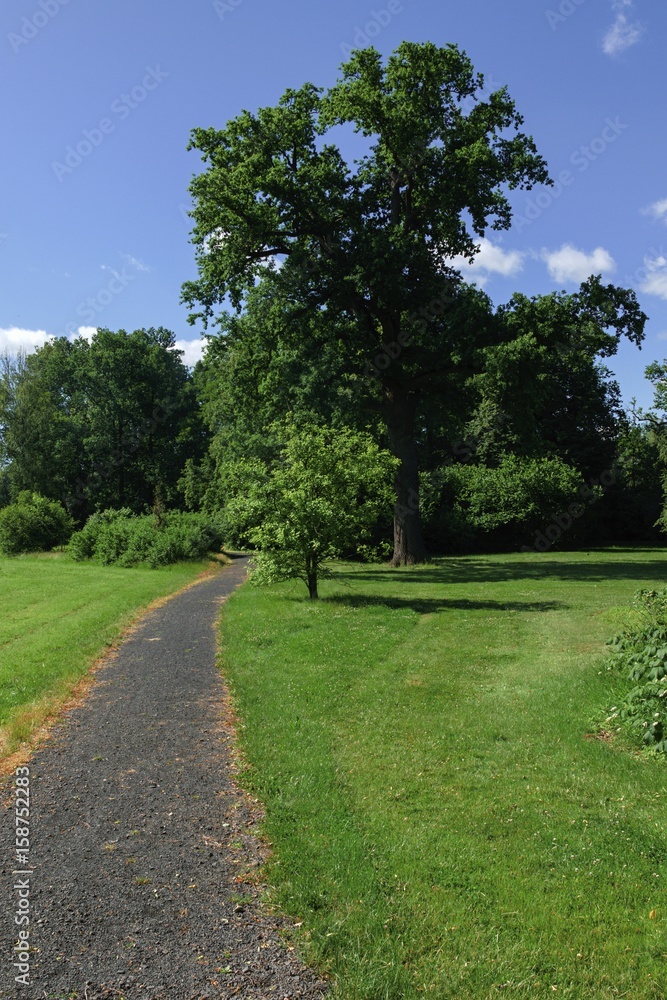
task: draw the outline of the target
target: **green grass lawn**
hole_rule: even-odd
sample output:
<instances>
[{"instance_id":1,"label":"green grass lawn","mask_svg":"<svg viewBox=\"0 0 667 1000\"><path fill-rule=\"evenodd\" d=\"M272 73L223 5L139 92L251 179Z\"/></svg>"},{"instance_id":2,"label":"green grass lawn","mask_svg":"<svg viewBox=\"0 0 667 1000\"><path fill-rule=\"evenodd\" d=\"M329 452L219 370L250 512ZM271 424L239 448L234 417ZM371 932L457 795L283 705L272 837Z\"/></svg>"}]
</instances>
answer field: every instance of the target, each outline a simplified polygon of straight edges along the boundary
<instances>
[{"instance_id":1,"label":"green grass lawn","mask_svg":"<svg viewBox=\"0 0 667 1000\"><path fill-rule=\"evenodd\" d=\"M203 563L180 564L162 569L122 569L73 562L58 553L0 559L0 597L2 608L0 619L0 752L7 753L28 738L36 727L55 710L94 661L119 635L140 609L155 599L180 589L205 568Z\"/></svg>"},{"instance_id":2,"label":"green grass lawn","mask_svg":"<svg viewBox=\"0 0 667 1000\"><path fill-rule=\"evenodd\" d=\"M267 806L265 833L275 849L267 871L274 901L293 918L295 940L310 960L334 976L336 998L486 997L667 998L667 762L635 755L589 735L591 722L614 698L614 678L603 669L604 646L636 589L667 584L667 550L633 549L569 553L450 558L414 570L343 566L340 581L323 584L321 602L308 602L301 584L238 591L227 605L222 618L222 668L234 693L248 767L243 779Z\"/></svg>"}]
</instances>

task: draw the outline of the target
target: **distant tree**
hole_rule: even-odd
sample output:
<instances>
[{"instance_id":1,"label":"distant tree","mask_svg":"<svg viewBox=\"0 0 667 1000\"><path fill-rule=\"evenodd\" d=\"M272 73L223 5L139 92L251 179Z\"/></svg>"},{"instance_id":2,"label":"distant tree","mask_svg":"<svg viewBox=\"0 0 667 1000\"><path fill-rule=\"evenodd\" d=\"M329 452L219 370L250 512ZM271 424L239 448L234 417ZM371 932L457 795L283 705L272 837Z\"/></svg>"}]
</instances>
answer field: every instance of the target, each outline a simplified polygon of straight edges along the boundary
<instances>
[{"instance_id":1,"label":"distant tree","mask_svg":"<svg viewBox=\"0 0 667 1000\"><path fill-rule=\"evenodd\" d=\"M615 475L613 484L607 493L602 510L606 523L601 525L606 531L606 540L627 541L657 541L659 537L659 520L661 515L663 493L662 482L665 466L656 430L661 424L655 413L644 413L632 400L628 411L620 414L614 466Z\"/></svg>"},{"instance_id":2,"label":"distant tree","mask_svg":"<svg viewBox=\"0 0 667 1000\"><path fill-rule=\"evenodd\" d=\"M205 436L199 424L192 380L175 347L175 334L162 328L132 332L99 330L86 353L84 379L86 429L84 444L90 470L81 485L84 496L94 497L96 505L104 507L128 507L138 511L153 504L158 494L171 505L177 500L176 484L187 458L201 453Z\"/></svg>"},{"instance_id":3,"label":"distant tree","mask_svg":"<svg viewBox=\"0 0 667 1000\"><path fill-rule=\"evenodd\" d=\"M17 378L25 363L25 355L23 351L13 354L6 349L0 356L0 508L9 504L16 494L11 479L9 459L6 448L6 433L7 423L10 418L12 402L14 397Z\"/></svg>"},{"instance_id":4,"label":"distant tree","mask_svg":"<svg viewBox=\"0 0 667 1000\"><path fill-rule=\"evenodd\" d=\"M21 370L5 383L0 401L3 456L14 491L34 490L47 497L62 500L80 523L95 508L128 506L139 512L154 502L157 490L172 505L177 499L177 482L187 458L202 455L206 445L191 377L175 347L175 337L169 330L151 329L132 332L99 329L92 340L57 338L26 357Z\"/></svg>"},{"instance_id":5,"label":"distant tree","mask_svg":"<svg viewBox=\"0 0 667 1000\"><path fill-rule=\"evenodd\" d=\"M662 509L659 519L659 526L663 532L667 531L667 361L651 363L645 370L646 377L653 386L654 391L653 412L643 415L645 419L643 422L650 440L653 445L658 457L657 464L662 483ZM634 455L635 460L632 464L636 467L638 463Z\"/></svg>"},{"instance_id":6,"label":"distant tree","mask_svg":"<svg viewBox=\"0 0 667 1000\"><path fill-rule=\"evenodd\" d=\"M568 544L581 537L581 526L586 524L589 505L598 502L602 494L600 487L588 488L580 472L557 457L528 458L508 453L496 466L456 464L425 474L425 512L428 529L437 537L440 551L460 551L527 548L548 549L563 536Z\"/></svg>"},{"instance_id":7,"label":"distant tree","mask_svg":"<svg viewBox=\"0 0 667 1000\"><path fill-rule=\"evenodd\" d=\"M0 393L0 426L2 458L12 497L23 491L33 491L52 499L62 499L80 467L78 457L81 451L81 437L77 433L76 422L69 418L70 398L63 380L73 348L64 337L61 342L49 342L37 352L12 359L7 356L3 359L2 383Z\"/></svg>"},{"instance_id":8,"label":"distant tree","mask_svg":"<svg viewBox=\"0 0 667 1000\"><path fill-rule=\"evenodd\" d=\"M286 92L276 107L243 113L222 129L195 129L190 146L199 150L208 167L191 184L199 279L183 285L183 299L198 310L190 318L208 323L226 295L239 310L257 280L278 254L285 259L276 278L294 302L331 317L330 336L336 340L341 316L348 323L347 355L356 357L359 375L378 386L376 404L387 431L390 450L399 460L395 476L394 565L425 559L419 509L418 412L425 390L437 382L441 395L452 391L460 372L474 364L478 348L488 342L488 323L479 319L479 293L462 292L451 259L459 254L471 259L477 251L475 236L510 226L511 212L506 190L548 181L546 167L531 138L520 131L522 119L504 87L482 100L483 79L458 47L403 42L383 67L381 55L373 48L355 52L342 69L342 78L327 94L310 84ZM367 140L365 154L351 166L327 136L340 126L351 127Z\"/></svg>"},{"instance_id":9,"label":"distant tree","mask_svg":"<svg viewBox=\"0 0 667 1000\"><path fill-rule=\"evenodd\" d=\"M363 543L379 518L391 510L391 474L398 461L380 449L369 435L349 429L336 429L303 425L283 428L280 455L272 468L262 467L258 461L242 467L234 492L227 501L224 514L226 521L258 548L255 582L275 582L280 580L299 579L307 585L310 599L318 599L318 582L326 562Z\"/></svg>"},{"instance_id":10,"label":"distant tree","mask_svg":"<svg viewBox=\"0 0 667 1000\"><path fill-rule=\"evenodd\" d=\"M622 335L639 346L643 339L646 316L639 308L634 291L603 284L598 276L585 281L575 294L555 293L531 298L518 294L498 310L497 318L504 330L501 343L486 349L484 369L470 382L479 401L462 435L476 460L489 465L498 464L507 453L529 457L558 457L589 478L611 468L615 461L622 411L619 386L603 361L616 353Z\"/></svg>"}]
</instances>

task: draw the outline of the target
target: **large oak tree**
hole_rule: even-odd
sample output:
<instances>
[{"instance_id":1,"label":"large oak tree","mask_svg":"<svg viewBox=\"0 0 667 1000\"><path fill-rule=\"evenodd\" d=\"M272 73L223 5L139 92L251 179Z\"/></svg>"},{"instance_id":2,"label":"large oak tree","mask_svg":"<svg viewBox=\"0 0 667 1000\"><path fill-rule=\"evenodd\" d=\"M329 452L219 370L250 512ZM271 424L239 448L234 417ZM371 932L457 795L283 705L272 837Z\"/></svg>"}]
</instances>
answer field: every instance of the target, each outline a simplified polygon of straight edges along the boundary
<instances>
[{"instance_id":1,"label":"large oak tree","mask_svg":"<svg viewBox=\"0 0 667 1000\"><path fill-rule=\"evenodd\" d=\"M191 184L198 279L183 285L183 298L194 310L190 321L209 323L227 295L238 310L263 270L277 256L284 260L278 276L286 289L302 304L354 319L353 332L368 377L377 377L381 385L381 407L393 454L401 461L396 476L394 564L417 562L425 557L418 503L419 488L414 413L425 383L458 372L466 350L456 324L438 321L458 299L457 276L451 267L454 256L475 257L477 239L491 229L507 229L512 219L507 190L549 181L546 166L532 139L521 131L522 120L505 87L485 96L482 75L476 74L468 57L456 47L403 42L384 66L380 54L372 48L355 52L342 69L342 78L327 93L311 84L285 92L277 106L243 112L223 129L194 129L189 147L200 150L207 167ZM364 152L349 164L331 137L341 136L341 129L361 134Z\"/></svg>"}]
</instances>

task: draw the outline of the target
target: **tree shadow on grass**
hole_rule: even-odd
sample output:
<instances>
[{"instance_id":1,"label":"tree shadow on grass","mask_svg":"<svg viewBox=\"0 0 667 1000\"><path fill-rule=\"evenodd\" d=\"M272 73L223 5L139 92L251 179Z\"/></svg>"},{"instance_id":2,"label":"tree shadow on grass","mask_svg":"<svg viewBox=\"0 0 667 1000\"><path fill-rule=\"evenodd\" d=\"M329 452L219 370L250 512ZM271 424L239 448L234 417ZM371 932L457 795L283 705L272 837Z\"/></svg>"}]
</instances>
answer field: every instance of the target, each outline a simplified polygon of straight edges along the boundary
<instances>
[{"instance_id":1,"label":"tree shadow on grass","mask_svg":"<svg viewBox=\"0 0 667 1000\"><path fill-rule=\"evenodd\" d=\"M477 611L484 610L495 613L503 611L516 612L532 612L541 613L567 609L571 606L559 601L507 601L425 598L393 597L377 595L346 594L321 597L322 603L343 605L354 608L364 608L379 606L397 610L411 610L421 615L426 615L449 610L462 610Z\"/></svg>"},{"instance_id":2,"label":"tree shadow on grass","mask_svg":"<svg viewBox=\"0 0 667 1000\"><path fill-rule=\"evenodd\" d=\"M356 571L337 570L336 577L342 581L352 583L356 581L392 582L398 585L415 583L428 584L456 584L529 580L537 581L549 579L563 581L600 582L611 579L622 580L653 581L667 585L667 552L664 558L653 558L645 561L633 560L629 551L627 559L616 561L603 561L596 557L599 553L591 552L590 559L569 562L558 559L543 559L532 561L513 561L501 562L491 557L458 557L446 558L420 568L399 568L379 567L371 570L361 567Z\"/></svg>"}]
</instances>

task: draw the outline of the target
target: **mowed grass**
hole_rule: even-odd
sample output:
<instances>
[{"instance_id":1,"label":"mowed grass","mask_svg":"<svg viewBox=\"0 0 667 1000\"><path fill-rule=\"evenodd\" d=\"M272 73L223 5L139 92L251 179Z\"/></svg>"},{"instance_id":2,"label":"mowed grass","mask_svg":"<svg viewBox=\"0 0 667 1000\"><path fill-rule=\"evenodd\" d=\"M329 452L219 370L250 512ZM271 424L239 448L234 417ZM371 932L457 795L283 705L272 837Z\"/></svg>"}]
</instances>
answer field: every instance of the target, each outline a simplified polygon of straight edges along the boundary
<instances>
[{"instance_id":1,"label":"mowed grass","mask_svg":"<svg viewBox=\"0 0 667 1000\"><path fill-rule=\"evenodd\" d=\"M57 710L92 664L118 636L142 607L185 586L206 568L204 563L184 563L158 570L122 569L73 562L58 553L0 559L0 596L2 611L0 618L0 758L31 737L35 729Z\"/></svg>"},{"instance_id":2,"label":"mowed grass","mask_svg":"<svg viewBox=\"0 0 667 1000\"><path fill-rule=\"evenodd\" d=\"M667 998L667 761L640 757L590 736L591 722L614 697L614 679L603 668L604 646L637 588L665 585L667 551L637 550L450 558L413 570L343 566L341 581L323 584L321 602L307 602L301 585L240 589L222 613L222 665L240 716L242 742L248 766L243 779L266 805L265 832L274 849L267 873L274 901L292 917L295 942L306 956L333 977L335 998L488 997Z\"/></svg>"}]
</instances>

